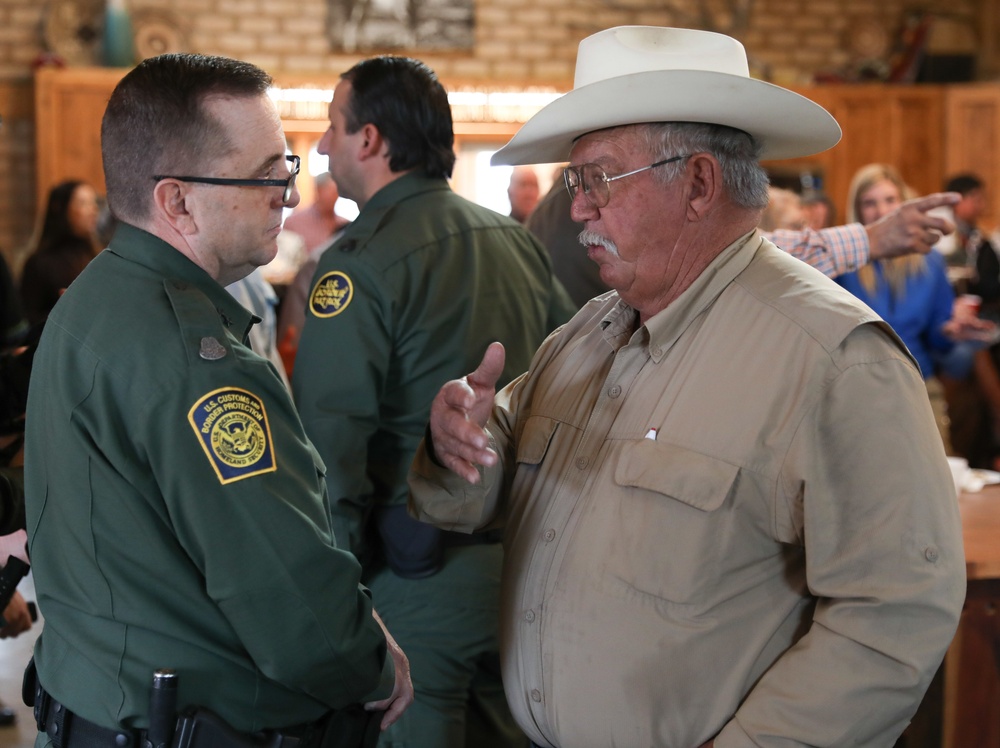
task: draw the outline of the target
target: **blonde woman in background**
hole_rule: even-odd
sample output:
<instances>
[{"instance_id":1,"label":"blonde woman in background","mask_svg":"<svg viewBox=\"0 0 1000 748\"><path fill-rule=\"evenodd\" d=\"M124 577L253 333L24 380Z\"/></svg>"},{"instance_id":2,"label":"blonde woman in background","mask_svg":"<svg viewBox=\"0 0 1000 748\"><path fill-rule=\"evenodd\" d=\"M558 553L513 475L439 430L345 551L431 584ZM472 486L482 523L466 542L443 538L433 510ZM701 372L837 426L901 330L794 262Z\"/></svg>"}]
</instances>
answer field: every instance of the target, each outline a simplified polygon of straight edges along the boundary
<instances>
[{"instance_id":1,"label":"blonde woman in background","mask_svg":"<svg viewBox=\"0 0 1000 748\"><path fill-rule=\"evenodd\" d=\"M972 341L981 336L992 326L960 308L955 316L954 294L947 277L944 259L939 253L932 251L926 255L917 254L872 262L857 271L835 278L838 283L868 305L888 323L903 341L920 366L943 441L949 452L948 425L945 402L938 374L955 377L965 377L971 368L974 348L966 344L956 345L961 341ZM890 212L911 196L909 189L896 169L889 165L876 163L861 167L852 179L847 204L847 221L869 225Z\"/></svg>"}]
</instances>

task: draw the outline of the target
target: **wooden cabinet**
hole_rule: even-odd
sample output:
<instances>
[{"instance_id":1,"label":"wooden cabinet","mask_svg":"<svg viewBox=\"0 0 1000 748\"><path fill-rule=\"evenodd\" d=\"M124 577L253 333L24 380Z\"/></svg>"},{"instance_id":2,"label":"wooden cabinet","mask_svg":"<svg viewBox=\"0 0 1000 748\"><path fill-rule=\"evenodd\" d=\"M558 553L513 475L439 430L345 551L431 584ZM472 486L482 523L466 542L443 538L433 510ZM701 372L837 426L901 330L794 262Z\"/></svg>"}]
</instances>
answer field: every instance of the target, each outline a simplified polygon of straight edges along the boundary
<instances>
[{"instance_id":1,"label":"wooden cabinet","mask_svg":"<svg viewBox=\"0 0 1000 748\"><path fill-rule=\"evenodd\" d=\"M842 141L827 152L810 157L766 165L786 171L797 168L821 173L825 193L833 200L839 220L843 220L850 181L858 168L873 162L889 163L897 167L907 183L919 193L939 191L944 172L942 149L943 136L944 88L936 86L837 85L796 90L825 107L839 123L843 131Z\"/></svg>"},{"instance_id":2,"label":"wooden cabinet","mask_svg":"<svg viewBox=\"0 0 1000 748\"><path fill-rule=\"evenodd\" d=\"M0 81L0 111L3 121L0 131L0 211L0 251L4 252L12 268L19 267L21 250L32 234L35 218L35 195L33 190L35 167L34 121L34 90L30 81L24 80Z\"/></svg>"},{"instance_id":3,"label":"wooden cabinet","mask_svg":"<svg viewBox=\"0 0 1000 748\"><path fill-rule=\"evenodd\" d=\"M839 87L830 110L844 131L843 141L832 151L831 194L839 197L842 205L846 203L850 181L858 168L871 162L882 162L894 165L912 188L922 194L940 190L943 171L942 145L943 131L943 89L934 86L894 87L887 93L884 87Z\"/></svg>"},{"instance_id":4,"label":"wooden cabinet","mask_svg":"<svg viewBox=\"0 0 1000 748\"><path fill-rule=\"evenodd\" d=\"M36 116L37 192L39 206L44 206L49 190L59 182L70 179L79 179L91 182L101 195L105 192L100 145L100 131L101 121L110 93L126 71L115 69L42 69L37 72L35 93Z\"/></svg>"},{"instance_id":5,"label":"wooden cabinet","mask_svg":"<svg viewBox=\"0 0 1000 748\"><path fill-rule=\"evenodd\" d=\"M965 172L977 174L987 185L988 213L982 218L981 225L994 227L1000 224L1000 84L978 84L958 87L950 87L946 93L946 108L944 146L946 172L949 176Z\"/></svg>"}]
</instances>

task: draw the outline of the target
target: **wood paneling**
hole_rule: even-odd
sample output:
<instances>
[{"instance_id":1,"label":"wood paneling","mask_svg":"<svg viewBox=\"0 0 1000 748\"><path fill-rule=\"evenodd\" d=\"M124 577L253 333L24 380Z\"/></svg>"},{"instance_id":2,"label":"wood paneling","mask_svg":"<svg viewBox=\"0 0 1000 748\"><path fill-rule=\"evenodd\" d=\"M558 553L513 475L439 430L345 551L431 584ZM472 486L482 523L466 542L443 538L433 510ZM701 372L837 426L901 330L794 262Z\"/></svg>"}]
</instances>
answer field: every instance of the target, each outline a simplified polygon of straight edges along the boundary
<instances>
[{"instance_id":1,"label":"wood paneling","mask_svg":"<svg viewBox=\"0 0 1000 748\"><path fill-rule=\"evenodd\" d=\"M854 85L819 87L797 90L802 94L822 105L837 119L844 133L840 144L822 154L779 164L784 169L794 166L821 170L824 178L824 190L834 202L839 217L843 220L849 185L854 174L860 167L873 162L889 163L898 168L909 185L919 193L940 191L944 165L942 150L945 92L942 86L904 86Z\"/></svg>"},{"instance_id":2,"label":"wood paneling","mask_svg":"<svg viewBox=\"0 0 1000 748\"><path fill-rule=\"evenodd\" d=\"M5 177L0 182L0 249L5 253L10 265L14 268L19 267L19 257L31 234L34 223L35 209L34 184L35 165L33 85L30 79L13 81L0 81L0 114L3 118L3 127L0 133L0 173Z\"/></svg>"},{"instance_id":3,"label":"wood paneling","mask_svg":"<svg viewBox=\"0 0 1000 748\"><path fill-rule=\"evenodd\" d=\"M982 219L982 225L993 227L1000 223L1000 84L975 84L950 87L946 94L946 110L944 148L945 172L949 176L968 171L976 174L986 182L987 188L988 212Z\"/></svg>"},{"instance_id":4,"label":"wood paneling","mask_svg":"<svg viewBox=\"0 0 1000 748\"><path fill-rule=\"evenodd\" d=\"M101 194L105 192L100 145L100 124L110 93L125 71L114 69L40 69L36 76L36 105L37 185L38 205L45 205L47 195L52 186L68 179L80 179L90 182Z\"/></svg>"}]
</instances>

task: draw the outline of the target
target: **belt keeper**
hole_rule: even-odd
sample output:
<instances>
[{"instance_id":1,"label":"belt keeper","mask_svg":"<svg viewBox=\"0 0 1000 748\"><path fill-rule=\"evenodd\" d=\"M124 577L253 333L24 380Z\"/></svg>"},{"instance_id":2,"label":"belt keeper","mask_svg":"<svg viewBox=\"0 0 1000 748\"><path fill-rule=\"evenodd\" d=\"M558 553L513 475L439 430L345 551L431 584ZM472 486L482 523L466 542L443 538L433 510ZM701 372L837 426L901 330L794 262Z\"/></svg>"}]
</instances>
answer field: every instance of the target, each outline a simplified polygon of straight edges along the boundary
<instances>
[{"instance_id":1,"label":"belt keeper","mask_svg":"<svg viewBox=\"0 0 1000 748\"><path fill-rule=\"evenodd\" d=\"M70 712L59 702L55 702L55 704L47 703L46 715L45 720L45 727L44 731L51 739L55 748L62 748L72 721Z\"/></svg>"},{"instance_id":2,"label":"belt keeper","mask_svg":"<svg viewBox=\"0 0 1000 748\"><path fill-rule=\"evenodd\" d=\"M33 714L38 732L44 732L50 697L44 690L36 678L34 690Z\"/></svg>"}]
</instances>

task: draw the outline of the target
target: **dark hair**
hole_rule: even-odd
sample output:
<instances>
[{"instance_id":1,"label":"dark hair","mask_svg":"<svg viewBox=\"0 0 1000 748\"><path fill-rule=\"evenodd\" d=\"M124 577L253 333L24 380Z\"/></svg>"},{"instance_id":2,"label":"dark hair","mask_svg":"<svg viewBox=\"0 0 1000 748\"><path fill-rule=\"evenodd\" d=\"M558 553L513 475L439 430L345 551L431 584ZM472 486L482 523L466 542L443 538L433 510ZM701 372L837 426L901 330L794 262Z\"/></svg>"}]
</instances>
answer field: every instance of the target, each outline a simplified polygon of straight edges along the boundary
<instances>
[{"instance_id":1,"label":"dark hair","mask_svg":"<svg viewBox=\"0 0 1000 748\"><path fill-rule=\"evenodd\" d=\"M953 177L948 180L945 186L945 191L952 192L958 192L964 196L973 191L978 189L982 189L984 185L981 179L972 174L961 174Z\"/></svg>"},{"instance_id":2,"label":"dark hair","mask_svg":"<svg viewBox=\"0 0 1000 748\"><path fill-rule=\"evenodd\" d=\"M804 208L816 204L823 204L827 210L825 226L832 226L837 225L836 220L836 207L830 196L821 191L811 190L804 193L802 197L802 204Z\"/></svg>"},{"instance_id":3,"label":"dark hair","mask_svg":"<svg viewBox=\"0 0 1000 748\"><path fill-rule=\"evenodd\" d=\"M191 173L203 167L205 161L225 155L231 147L225 128L204 110L203 101L210 95L249 97L265 95L272 80L266 72L249 63L222 57L191 54L166 54L144 60L122 79L112 93L102 121L102 155L110 210L118 219L136 223L149 216L154 174Z\"/></svg>"},{"instance_id":4,"label":"dark hair","mask_svg":"<svg viewBox=\"0 0 1000 748\"><path fill-rule=\"evenodd\" d=\"M398 172L421 168L429 177L450 178L455 163L453 123L446 91L430 68L419 60L395 56L380 56L361 61L340 77L351 84L352 90L347 109L346 128L349 133L355 133L366 124L373 124L388 143L391 171Z\"/></svg>"},{"instance_id":5,"label":"dark hair","mask_svg":"<svg viewBox=\"0 0 1000 748\"><path fill-rule=\"evenodd\" d=\"M74 194L78 187L88 185L80 180L69 180L58 184L50 190L35 252L44 252L56 247L76 244L88 246L92 254L96 254L98 249L95 236L81 237L74 232L69 219L69 208Z\"/></svg>"}]
</instances>

